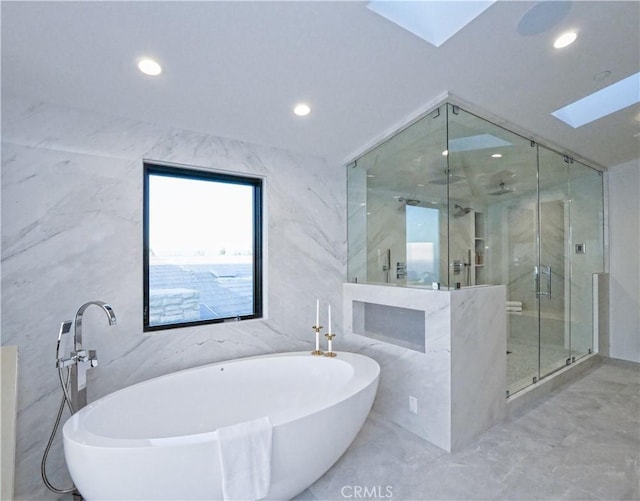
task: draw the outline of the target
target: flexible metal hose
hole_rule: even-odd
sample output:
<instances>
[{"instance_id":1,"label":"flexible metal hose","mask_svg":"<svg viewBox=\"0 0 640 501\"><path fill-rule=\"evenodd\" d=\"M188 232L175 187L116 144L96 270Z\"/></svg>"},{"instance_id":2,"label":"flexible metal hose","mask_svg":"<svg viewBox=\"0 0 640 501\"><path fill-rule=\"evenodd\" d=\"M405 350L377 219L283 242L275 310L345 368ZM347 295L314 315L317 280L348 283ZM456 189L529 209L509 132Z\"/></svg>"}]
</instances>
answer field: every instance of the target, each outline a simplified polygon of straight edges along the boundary
<instances>
[{"instance_id":1,"label":"flexible metal hose","mask_svg":"<svg viewBox=\"0 0 640 501\"><path fill-rule=\"evenodd\" d=\"M58 369L58 378L63 391L63 396L58 411L55 422L41 461L41 473L42 479L47 488L55 493L60 494L70 493L75 491L75 485L66 489L62 489L55 486L49 481L46 472L46 462L56 434L59 427L66 403L71 414L75 413L74 412L69 395L68 385L69 385L71 371L67 368L66 382L64 379L61 366ZM56 353L56 360L59 359L60 344L62 331L58 338Z\"/></svg>"}]
</instances>

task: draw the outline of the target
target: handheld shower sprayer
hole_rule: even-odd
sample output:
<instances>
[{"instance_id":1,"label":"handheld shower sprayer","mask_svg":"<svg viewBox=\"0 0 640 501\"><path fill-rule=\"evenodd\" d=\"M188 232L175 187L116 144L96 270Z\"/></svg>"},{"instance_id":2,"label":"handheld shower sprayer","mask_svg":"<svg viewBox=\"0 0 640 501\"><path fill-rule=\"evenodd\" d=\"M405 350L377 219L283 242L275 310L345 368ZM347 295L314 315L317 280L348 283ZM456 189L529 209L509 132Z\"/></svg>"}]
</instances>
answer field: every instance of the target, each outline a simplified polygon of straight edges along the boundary
<instances>
[{"instance_id":1,"label":"handheld shower sprayer","mask_svg":"<svg viewBox=\"0 0 640 501\"><path fill-rule=\"evenodd\" d=\"M59 380L63 394L53 429L43 455L41 465L41 476L47 488L53 492L63 494L74 492L74 498L76 491L75 486L67 489L58 488L51 484L46 473L46 462L63 414L66 405L72 415L86 404L86 371L90 368L96 367L98 363L95 350L84 350L82 346L82 320L84 312L89 306L94 305L101 307L106 314L110 326L116 325L116 317L112 307L103 301L91 301L84 304L77 310L74 321L68 320L62 322L58 334L56 346L56 364ZM63 336L71 332L73 325L73 347L69 357L60 357L60 349ZM66 367L66 376L62 373Z\"/></svg>"}]
</instances>

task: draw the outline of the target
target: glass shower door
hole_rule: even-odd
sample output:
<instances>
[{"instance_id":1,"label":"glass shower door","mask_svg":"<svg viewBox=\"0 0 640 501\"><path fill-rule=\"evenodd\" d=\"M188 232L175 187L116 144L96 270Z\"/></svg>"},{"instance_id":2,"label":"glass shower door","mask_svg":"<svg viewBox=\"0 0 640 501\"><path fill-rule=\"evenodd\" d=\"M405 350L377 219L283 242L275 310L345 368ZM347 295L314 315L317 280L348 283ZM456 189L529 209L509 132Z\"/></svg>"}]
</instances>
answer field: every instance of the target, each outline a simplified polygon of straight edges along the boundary
<instances>
[{"instance_id":1,"label":"glass shower door","mask_svg":"<svg viewBox=\"0 0 640 501\"><path fill-rule=\"evenodd\" d=\"M570 261L571 235L570 226L571 204L568 179L569 159L555 152L539 146L538 151L538 250L539 261L533 271L538 308L539 344L539 377L542 378L567 365L571 355L571 270Z\"/></svg>"}]
</instances>

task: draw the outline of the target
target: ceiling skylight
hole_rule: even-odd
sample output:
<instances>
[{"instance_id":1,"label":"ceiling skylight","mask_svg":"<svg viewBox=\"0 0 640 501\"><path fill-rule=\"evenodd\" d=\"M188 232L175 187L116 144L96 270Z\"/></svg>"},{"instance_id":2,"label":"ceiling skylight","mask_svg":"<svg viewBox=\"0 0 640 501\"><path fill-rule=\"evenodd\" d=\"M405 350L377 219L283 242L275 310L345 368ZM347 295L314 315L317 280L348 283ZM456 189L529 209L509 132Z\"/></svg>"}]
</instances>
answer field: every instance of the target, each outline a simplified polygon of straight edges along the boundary
<instances>
[{"instance_id":1,"label":"ceiling skylight","mask_svg":"<svg viewBox=\"0 0 640 501\"><path fill-rule=\"evenodd\" d=\"M450 139L448 140L449 152L457 152L477 150L500 147L511 146L512 144L502 139L487 133L483 134Z\"/></svg>"},{"instance_id":2,"label":"ceiling skylight","mask_svg":"<svg viewBox=\"0 0 640 501\"><path fill-rule=\"evenodd\" d=\"M493 4L495 0L477 0L467 1L461 0L456 1L369 1L367 7L374 12L398 25L404 29L438 47L472 21Z\"/></svg>"},{"instance_id":3,"label":"ceiling skylight","mask_svg":"<svg viewBox=\"0 0 640 501\"><path fill-rule=\"evenodd\" d=\"M640 73L636 73L620 81L602 89L560 109L553 112L552 115L562 121L574 128L584 125L634 104L640 102Z\"/></svg>"}]
</instances>

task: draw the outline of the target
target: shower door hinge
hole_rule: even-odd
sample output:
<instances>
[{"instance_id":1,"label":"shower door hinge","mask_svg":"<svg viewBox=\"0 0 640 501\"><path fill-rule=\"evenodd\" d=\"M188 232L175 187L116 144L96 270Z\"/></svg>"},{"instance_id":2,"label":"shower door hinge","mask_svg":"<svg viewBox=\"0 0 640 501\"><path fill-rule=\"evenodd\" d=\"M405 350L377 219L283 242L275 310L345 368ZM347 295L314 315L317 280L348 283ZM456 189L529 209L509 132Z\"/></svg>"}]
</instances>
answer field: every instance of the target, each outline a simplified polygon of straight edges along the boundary
<instances>
[{"instance_id":1,"label":"shower door hinge","mask_svg":"<svg viewBox=\"0 0 640 501\"><path fill-rule=\"evenodd\" d=\"M458 115L459 113L459 107L456 105L452 105L452 112L454 115Z\"/></svg>"},{"instance_id":2,"label":"shower door hinge","mask_svg":"<svg viewBox=\"0 0 640 501\"><path fill-rule=\"evenodd\" d=\"M440 108L437 108L432 114L431 118L434 119L439 117L440 115Z\"/></svg>"},{"instance_id":3,"label":"shower door hinge","mask_svg":"<svg viewBox=\"0 0 640 501\"><path fill-rule=\"evenodd\" d=\"M532 379L533 384L537 383L538 381L538 377L536 376L535 375Z\"/></svg>"},{"instance_id":4,"label":"shower door hinge","mask_svg":"<svg viewBox=\"0 0 640 501\"><path fill-rule=\"evenodd\" d=\"M592 348L589 348L588 350L588 354L592 354L593 352Z\"/></svg>"},{"instance_id":5,"label":"shower door hinge","mask_svg":"<svg viewBox=\"0 0 640 501\"><path fill-rule=\"evenodd\" d=\"M530 140L530 147L534 147L536 146L536 142L534 140Z\"/></svg>"},{"instance_id":6,"label":"shower door hinge","mask_svg":"<svg viewBox=\"0 0 640 501\"><path fill-rule=\"evenodd\" d=\"M510 391L508 390L506 390L506 398L509 398L510 394Z\"/></svg>"},{"instance_id":7,"label":"shower door hinge","mask_svg":"<svg viewBox=\"0 0 640 501\"><path fill-rule=\"evenodd\" d=\"M572 363L571 358L567 358L566 360L566 364L567 366L571 364Z\"/></svg>"}]
</instances>

